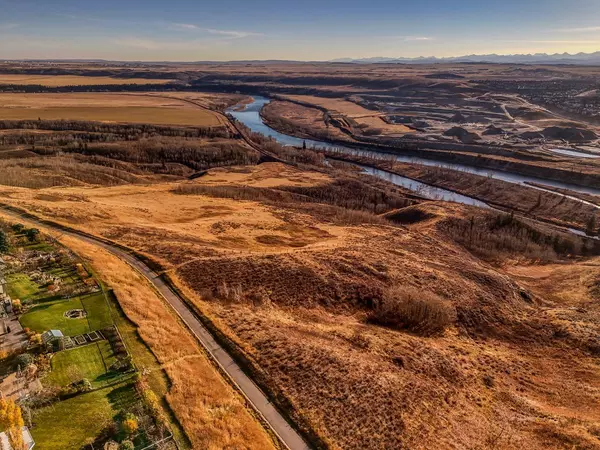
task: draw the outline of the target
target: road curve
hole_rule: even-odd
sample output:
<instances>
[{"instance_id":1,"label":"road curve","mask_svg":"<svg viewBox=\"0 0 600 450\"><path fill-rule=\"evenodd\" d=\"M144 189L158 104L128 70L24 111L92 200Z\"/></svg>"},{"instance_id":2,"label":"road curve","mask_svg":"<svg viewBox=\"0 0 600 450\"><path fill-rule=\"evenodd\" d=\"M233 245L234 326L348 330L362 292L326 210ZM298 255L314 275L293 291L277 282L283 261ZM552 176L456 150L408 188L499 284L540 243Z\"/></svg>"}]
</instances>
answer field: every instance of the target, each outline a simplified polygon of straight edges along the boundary
<instances>
[{"instance_id":1,"label":"road curve","mask_svg":"<svg viewBox=\"0 0 600 450\"><path fill-rule=\"evenodd\" d=\"M307 450L311 448L307 443L290 425L277 409L269 402L268 398L252 380L245 374L241 368L212 335L182 298L175 292L151 269L142 260L114 245L86 234L70 229L65 229L48 222L38 220L28 213L21 215L13 209L0 205L3 212L14 217L24 219L37 224L42 227L51 228L61 233L101 247L126 262L138 271L159 291L206 350L214 359L222 370L239 389L255 410L264 420L285 446L291 450Z\"/></svg>"}]
</instances>

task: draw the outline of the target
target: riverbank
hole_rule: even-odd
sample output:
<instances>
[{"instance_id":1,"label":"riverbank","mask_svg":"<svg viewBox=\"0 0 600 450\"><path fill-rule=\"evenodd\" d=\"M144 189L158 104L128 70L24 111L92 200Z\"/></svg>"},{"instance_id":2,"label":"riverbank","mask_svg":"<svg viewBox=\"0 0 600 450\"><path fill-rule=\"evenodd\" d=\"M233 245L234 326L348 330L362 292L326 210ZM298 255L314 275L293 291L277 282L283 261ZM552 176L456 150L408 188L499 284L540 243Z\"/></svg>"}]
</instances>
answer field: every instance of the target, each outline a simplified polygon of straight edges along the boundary
<instances>
[{"instance_id":1,"label":"riverbank","mask_svg":"<svg viewBox=\"0 0 600 450\"><path fill-rule=\"evenodd\" d=\"M311 123L300 123L296 120L274 116L273 111L269 111L269 99L262 97L255 97L261 101L257 114L263 134L269 135L274 131L283 136L279 141L287 145L301 146L303 140L307 141L307 146L369 151L404 157L419 158L423 164L433 165L450 164L467 166L480 171L493 171L495 176L502 178L499 173L505 174L506 182L516 177L527 177L530 183L546 183L550 182L565 184L554 188L564 188L600 196L600 166L592 160L584 161L570 161L568 170L559 166L565 162L562 158L508 149L494 147L493 151L488 151L487 146L396 139L387 144L373 142L373 138L358 140L346 133L335 133L331 130L340 130L333 125L316 129L314 123L316 119L312 118ZM298 105L307 110L312 109L306 105ZM295 137L299 129L301 138ZM317 108L316 111L324 112Z\"/></svg>"},{"instance_id":2,"label":"riverbank","mask_svg":"<svg viewBox=\"0 0 600 450\"><path fill-rule=\"evenodd\" d=\"M531 218L566 228L573 228L584 232L593 216L596 223L600 223L600 212L598 208L567 197L562 194L539 190L536 195L532 195L532 188L487 177L436 167L429 167L393 161L347 155L336 154L332 155L337 159L373 167L429 185L442 188L499 208L511 210ZM471 204L473 203L461 201L461 203Z\"/></svg>"}]
</instances>

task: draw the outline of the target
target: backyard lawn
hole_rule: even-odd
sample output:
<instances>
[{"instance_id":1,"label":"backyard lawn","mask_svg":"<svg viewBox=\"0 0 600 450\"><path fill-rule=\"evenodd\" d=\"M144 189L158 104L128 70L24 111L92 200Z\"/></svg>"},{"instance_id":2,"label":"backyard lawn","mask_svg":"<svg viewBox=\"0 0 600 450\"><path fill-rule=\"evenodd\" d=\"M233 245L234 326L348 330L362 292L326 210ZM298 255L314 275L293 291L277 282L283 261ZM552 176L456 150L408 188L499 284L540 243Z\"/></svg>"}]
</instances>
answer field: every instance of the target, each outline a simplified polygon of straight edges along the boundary
<instances>
[{"instance_id":1,"label":"backyard lawn","mask_svg":"<svg viewBox=\"0 0 600 450\"><path fill-rule=\"evenodd\" d=\"M114 380L122 374L116 373L107 373L110 366L116 361L109 343L105 339L97 343L59 352L54 355L51 362L52 371L42 380L45 385L66 386L73 382L86 378L91 382L93 387L99 387Z\"/></svg>"},{"instance_id":2,"label":"backyard lawn","mask_svg":"<svg viewBox=\"0 0 600 450\"><path fill-rule=\"evenodd\" d=\"M30 430L36 442L36 449L45 450L79 450L85 445L88 439L92 439L99 435L104 428L110 424L115 416L124 408L132 407L139 399L132 384L124 384L99 390L77 396L34 411L33 420L34 427Z\"/></svg>"},{"instance_id":3,"label":"backyard lawn","mask_svg":"<svg viewBox=\"0 0 600 450\"><path fill-rule=\"evenodd\" d=\"M45 301L33 307L19 319L22 326L37 332L42 333L48 330L55 329L62 331L65 336L74 336L92 331L98 330L112 325L111 315L102 293L79 297L75 297L69 300L64 299L58 300ZM73 319L65 317L64 313L73 309L85 309L88 314L87 318L79 318Z\"/></svg>"},{"instance_id":4,"label":"backyard lawn","mask_svg":"<svg viewBox=\"0 0 600 450\"><path fill-rule=\"evenodd\" d=\"M113 325L113 321L111 315L110 310L104 297L104 294L99 293L92 295L81 297L82 304L88 315L87 316L91 330L99 330Z\"/></svg>"},{"instance_id":5,"label":"backyard lawn","mask_svg":"<svg viewBox=\"0 0 600 450\"><path fill-rule=\"evenodd\" d=\"M8 294L13 299L20 299L23 303L29 300L33 300L42 292L37 284L27 275L22 273L10 274L6 276Z\"/></svg>"}]
</instances>

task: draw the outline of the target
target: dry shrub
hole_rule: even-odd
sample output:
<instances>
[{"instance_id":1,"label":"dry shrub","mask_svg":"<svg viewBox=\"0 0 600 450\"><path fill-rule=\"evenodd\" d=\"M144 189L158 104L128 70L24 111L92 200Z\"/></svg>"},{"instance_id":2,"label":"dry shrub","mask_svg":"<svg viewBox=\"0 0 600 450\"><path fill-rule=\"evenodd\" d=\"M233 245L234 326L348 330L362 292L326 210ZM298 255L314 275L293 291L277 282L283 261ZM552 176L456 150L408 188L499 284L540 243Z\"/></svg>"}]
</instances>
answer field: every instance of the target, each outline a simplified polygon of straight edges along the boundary
<instances>
[{"instance_id":1,"label":"dry shrub","mask_svg":"<svg viewBox=\"0 0 600 450\"><path fill-rule=\"evenodd\" d=\"M383 225L387 223L385 219L381 217L365 211L352 210L340 208L337 208L336 214L334 218L335 223L342 225L346 225L377 224Z\"/></svg>"},{"instance_id":2,"label":"dry shrub","mask_svg":"<svg viewBox=\"0 0 600 450\"><path fill-rule=\"evenodd\" d=\"M0 161L0 184L10 186L23 187L35 189L59 186L74 186L88 184L110 186L143 182L147 180L135 173L134 169L130 167L123 167L101 160L88 160L74 156L58 156L54 157L45 157L21 159L8 159Z\"/></svg>"},{"instance_id":3,"label":"dry shrub","mask_svg":"<svg viewBox=\"0 0 600 450\"><path fill-rule=\"evenodd\" d=\"M375 305L369 317L369 321L398 329L402 329L424 335L433 335L441 333L452 323L454 315L452 308L435 294L408 286L394 286L385 292L382 300Z\"/></svg>"},{"instance_id":4,"label":"dry shrub","mask_svg":"<svg viewBox=\"0 0 600 450\"><path fill-rule=\"evenodd\" d=\"M485 214L468 218L451 217L440 225L442 231L455 241L465 247L476 255L487 259L498 260L515 256L545 262L554 261L560 257L585 256L597 255L600 251L600 243L595 241L570 234L553 230L539 225L527 222L510 214Z\"/></svg>"}]
</instances>

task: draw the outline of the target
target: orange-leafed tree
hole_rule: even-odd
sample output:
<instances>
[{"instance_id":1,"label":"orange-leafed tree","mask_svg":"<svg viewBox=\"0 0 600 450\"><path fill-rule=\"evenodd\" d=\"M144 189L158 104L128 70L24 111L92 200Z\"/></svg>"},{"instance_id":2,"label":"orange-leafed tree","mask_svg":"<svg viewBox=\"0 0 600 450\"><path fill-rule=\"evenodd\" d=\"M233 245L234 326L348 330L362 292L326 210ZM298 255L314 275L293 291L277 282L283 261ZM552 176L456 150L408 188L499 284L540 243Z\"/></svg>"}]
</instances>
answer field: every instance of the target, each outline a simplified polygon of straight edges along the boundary
<instances>
[{"instance_id":1,"label":"orange-leafed tree","mask_svg":"<svg viewBox=\"0 0 600 450\"><path fill-rule=\"evenodd\" d=\"M24 422L21 409L12 399L0 399L0 430L6 432L9 438L9 441L13 449L18 450L23 450L25 447L22 435L22 429L24 425Z\"/></svg>"}]
</instances>

